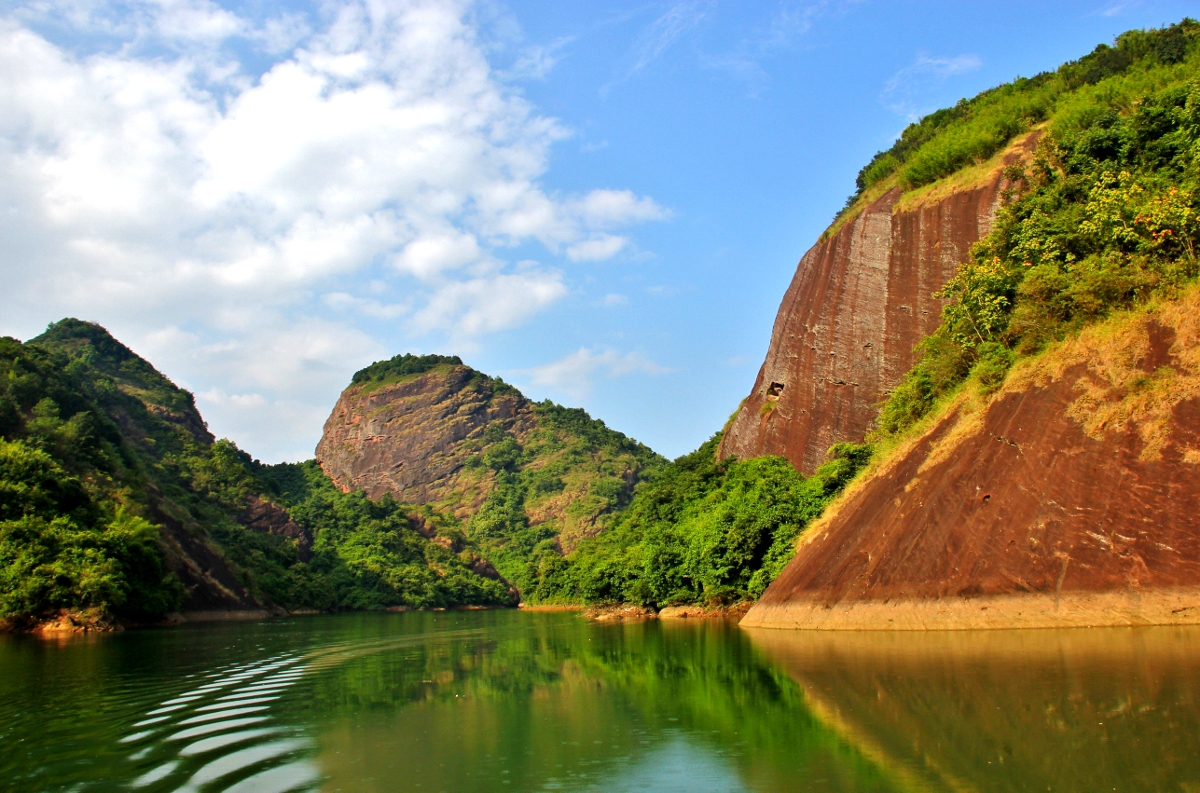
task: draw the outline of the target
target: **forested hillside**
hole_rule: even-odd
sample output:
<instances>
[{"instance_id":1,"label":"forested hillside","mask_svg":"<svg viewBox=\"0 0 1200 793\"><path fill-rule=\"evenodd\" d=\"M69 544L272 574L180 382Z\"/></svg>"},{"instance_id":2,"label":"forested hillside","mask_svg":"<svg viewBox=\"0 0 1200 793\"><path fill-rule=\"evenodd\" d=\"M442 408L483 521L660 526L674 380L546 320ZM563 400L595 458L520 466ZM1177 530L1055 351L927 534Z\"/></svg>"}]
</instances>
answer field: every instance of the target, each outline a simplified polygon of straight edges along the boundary
<instances>
[{"instance_id":1,"label":"forested hillside","mask_svg":"<svg viewBox=\"0 0 1200 793\"><path fill-rule=\"evenodd\" d=\"M372 504L360 495L343 495L312 465L282 472L262 467L228 441L213 441L191 398L97 325L65 319L29 343L0 339L0 619L19 623L48 618L64 609L80 612L80 622L153 621L177 610L318 609L512 602L509 589L461 543L423 538L404 509L389 500Z\"/></svg>"}]
</instances>

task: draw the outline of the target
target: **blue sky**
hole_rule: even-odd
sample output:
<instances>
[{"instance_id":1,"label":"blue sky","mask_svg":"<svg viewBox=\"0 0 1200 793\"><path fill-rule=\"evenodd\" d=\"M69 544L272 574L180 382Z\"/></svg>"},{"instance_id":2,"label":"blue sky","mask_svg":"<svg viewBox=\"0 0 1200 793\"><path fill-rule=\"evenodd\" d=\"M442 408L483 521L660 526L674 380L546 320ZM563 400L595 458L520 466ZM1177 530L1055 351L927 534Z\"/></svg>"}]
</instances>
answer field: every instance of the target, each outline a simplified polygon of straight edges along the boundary
<instances>
[{"instance_id":1,"label":"blue sky","mask_svg":"<svg viewBox=\"0 0 1200 793\"><path fill-rule=\"evenodd\" d=\"M717 430L749 389L765 352L777 306L800 258L851 192L856 171L916 117L993 85L1055 67L1130 28L1163 25L1200 12L1196 2L703 2L431 2L219 3L197 0L39 2L4 4L0 32L0 308L0 333L28 338L68 314L100 322L196 396L211 429L266 461L306 459L340 390L358 367L401 352L452 353L521 387L529 396L581 407L670 457L686 453Z\"/></svg>"}]
</instances>

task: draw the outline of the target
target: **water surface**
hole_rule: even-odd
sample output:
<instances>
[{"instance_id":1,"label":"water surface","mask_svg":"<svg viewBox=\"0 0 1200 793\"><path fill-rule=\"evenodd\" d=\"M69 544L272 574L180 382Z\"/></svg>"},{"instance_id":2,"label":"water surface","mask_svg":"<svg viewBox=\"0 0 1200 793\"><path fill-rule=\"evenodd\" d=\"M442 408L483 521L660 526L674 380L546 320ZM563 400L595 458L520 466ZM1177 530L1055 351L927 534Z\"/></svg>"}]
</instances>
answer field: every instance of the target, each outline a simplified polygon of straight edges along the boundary
<instances>
[{"instance_id":1,"label":"water surface","mask_svg":"<svg viewBox=\"0 0 1200 793\"><path fill-rule=\"evenodd\" d=\"M744 791L1041 790L1200 791L1200 631L1188 629L876 634L745 631L724 622L589 623L572 614L494 611L320 616L49 640L7 636L0 641L0 788L24 791L453 791Z\"/></svg>"}]
</instances>

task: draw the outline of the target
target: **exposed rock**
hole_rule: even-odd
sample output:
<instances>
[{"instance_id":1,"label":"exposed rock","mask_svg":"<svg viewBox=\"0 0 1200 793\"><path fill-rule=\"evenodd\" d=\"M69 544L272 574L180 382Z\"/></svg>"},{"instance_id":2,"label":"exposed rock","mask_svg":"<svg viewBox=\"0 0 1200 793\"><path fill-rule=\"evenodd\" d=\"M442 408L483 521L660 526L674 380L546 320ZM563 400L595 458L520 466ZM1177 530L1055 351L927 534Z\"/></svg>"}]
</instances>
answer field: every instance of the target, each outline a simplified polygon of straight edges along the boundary
<instances>
[{"instance_id":1,"label":"exposed rock","mask_svg":"<svg viewBox=\"0 0 1200 793\"><path fill-rule=\"evenodd\" d=\"M796 556L743 621L746 626L818 628L969 628L1200 623L1200 289L1193 289L1185 299L1094 327L1043 356L1021 363L998 394L980 406L965 399L852 492L807 534Z\"/></svg>"},{"instance_id":2,"label":"exposed rock","mask_svg":"<svg viewBox=\"0 0 1200 793\"><path fill-rule=\"evenodd\" d=\"M416 507L408 518L423 536L457 553L463 550L463 538L456 529L445 536L436 523L438 515L455 518L496 564L504 580L515 581L525 575L527 559L502 551L515 534L534 528L540 551L568 553L581 541L606 529L618 509L628 502L644 469L665 462L646 447L613 430L580 409L530 401L509 385L465 366L457 357L404 355L376 363L356 373L327 420L315 457L328 477L345 492L361 491L374 500L387 495ZM482 535L470 523L487 498L498 497ZM517 544L528 552L528 533Z\"/></svg>"},{"instance_id":3,"label":"exposed rock","mask_svg":"<svg viewBox=\"0 0 1200 793\"><path fill-rule=\"evenodd\" d=\"M616 622L630 620L636 620L657 619L657 613L653 608L642 606L621 604L617 605L592 606L585 609L582 615L589 620L599 622Z\"/></svg>"},{"instance_id":4,"label":"exposed rock","mask_svg":"<svg viewBox=\"0 0 1200 793\"><path fill-rule=\"evenodd\" d=\"M151 502L152 508L150 519L164 527L162 539L167 551L164 560L184 585L186 594L182 608L186 612L262 612L270 605L262 603L243 585L231 569L219 548L213 546L199 526L194 526L189 530L190 521L176 516L187 514L181 509L173 508L170 502L156 498Z\"/></svg>"},{"instance_id":5,"label":"exposed rock","mask_svg":"<svg viewBox=\"0 0 1200 793\"><path fill-rule=\"evenodd\" d=\"M490 423L497 422L518 439L535 426L531 403L512 388L497 389L497 383L467 366L445 366L386 385L368 384L352 385L343 392L325 425L315 456L324 471L344 491L364 491L373 500L389 493L402 502L422 504L438 501L448 492L457 473L462 469L471 451L462 441L477 438ZM476 493L474 508L486 493Z\"/></svg>"},{"instance_id":6,"label":"exposed rock","mask_svg":"<svg viewBox=\"0 0 1200 793\"><path fill-rule=\"evenodd\" d=\"M931 296L952 277L974 243L989 231L1005 185L1001 166L1027 156L1037 141L1034 133L1013 144L981 182L929 197L914 208L901 209L899 187L889 191L807 252L800 262L776 318L769 350L752 389L724 436L719 454L743 459L768 454L785 456L803 473L810 474L824 461L828 447L843 441L861 442L876 416L880 401L913 364L913 347L939 325L942 302Z\"/></svg>"},{"instance_id":7,"label":"exposed rock","mask_svg":"<svg viewBox=\"0 0 1200 793\"><path fill-rule=\"evenodd\" d=\"M90 608L86 609L61 609L43 616L0 620L0 633L29 633L45 637L92 632L120 632L124 630L124 626L115 620L110 612L104 609Z\"/></svg>"},{"instance_id":8,"label":"exposed rock","mask_svg":"<svg viewBox=\"0 0 1200 793\"><path fill-rule=\"evenodd\" d=\"M310 532L295 522L284 508L256 496L251 496L246 508L238 517L239 522L247 528L260 533L286 537L295 541L299 560L305 562L311 559L312 536Z\"/></svg>"},{"instance_id":9,"label":"exposed rock","mask_svg":"<svg viewBox=\"0 0 1200 793\"><path fill-rule=\"evenodd\" d=\"M752 602L745 601L728 606L709 607L697 605L673 606L660 609L657 615L660 620L685 619L741 619L752 606Z\"/></svg>"}]
</instances>

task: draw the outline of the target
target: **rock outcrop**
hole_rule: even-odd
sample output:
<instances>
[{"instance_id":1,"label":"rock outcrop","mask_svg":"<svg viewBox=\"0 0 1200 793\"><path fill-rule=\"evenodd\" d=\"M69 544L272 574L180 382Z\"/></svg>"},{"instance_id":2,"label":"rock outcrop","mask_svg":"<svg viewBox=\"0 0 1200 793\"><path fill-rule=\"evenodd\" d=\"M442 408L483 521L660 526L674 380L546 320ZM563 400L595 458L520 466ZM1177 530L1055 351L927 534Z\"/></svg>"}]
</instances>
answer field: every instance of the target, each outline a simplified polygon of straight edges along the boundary
<instances>
[{"instance_id":1,"label":"rock outcrop","mask_svg":"<svg viewBox=\"0 0 1200 793\"><path fill-rule=\"evenodd\" d=\"M258 496L251 496L246 507L238 517L238 522L251 531L288 538L295 542L299 560L303 562L311 561L313 539L311 533L294 521L287 510Z\"/></svg>"},{"instance_id":2,"label":"rock outcrop","mask_svg":"<svg viewBox=\"0 0 1200 793\"><path fill-rule=\"evenodd\" d=\"M489 425L496 423L507 433L521 439L535 424L531 403L520 393L464 365L439 365L431 370L401 378L397 382L352 384L340 397L324 427L324 433L316 449L316 458L327 475L345 491L364 491L373 500L389 493L402 502L421 504L439 501L449 492L456 477L474 450L463 441L478 439Z\"/></svg>"},{"instance_id":3,"label":"rock outcrop","mask_svg":"<svg viewBox=\"0 0 1200 793\"><path fill-rule=\"evenodd\" d=\"M357 373L331 412L315 457L328 477L345 492L361 491L374 500L386 495L459 522L505 579L519 584L534 553L569 553L583 539L604 531L628 500L645 469L666 462L651 450L576 408L566 408L549 402L533 403L510 385L465 366L458 357L405 355L375 363Z\"/></svg>"},{"instance_id":4,"label":"rock outcrop","mask_svg":"<svg viewBox=\"0 0 1200 793\"><path fill-rule=\"evenodd\" d=\"M861 442L875 417L880 401L913 364L913 347L939 325L942 302L933 297L967 257L971 245L988 233L1005 186L1002 167L1026 156L1036 144L1037 132L1020 139L969 184L929 194L915 202L896 188L885 193L808 251L800 262L776 318L769 350L752 389L724 436L719 454L745 459L766 454L785 456L802 472L810 475L824 460L828 448L838 442Z\"/></svg>"},{"instance_id":5,"label":"rock outcrop","mask_svg":"<svg viewBox=\"0 0 1200 793\"><path fill-rule=\"evenodd\" d=\"M809 530L796 556L741 623L747 626L810 628L985 628L1200 623L1200 289L1192 289L1183 299L1097 325L1041 356L1018 364L1001 390L991 397L963 397L906 448L901 448Z\"/></svg>"}]
</instances>

